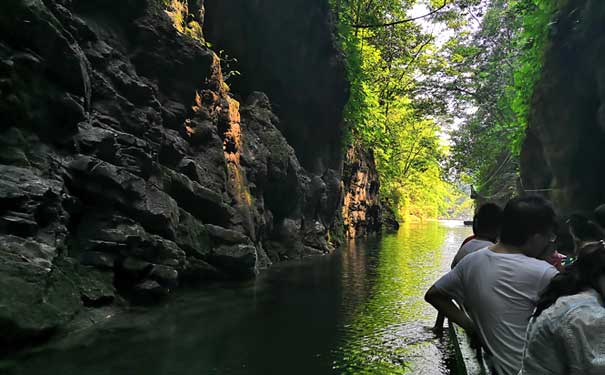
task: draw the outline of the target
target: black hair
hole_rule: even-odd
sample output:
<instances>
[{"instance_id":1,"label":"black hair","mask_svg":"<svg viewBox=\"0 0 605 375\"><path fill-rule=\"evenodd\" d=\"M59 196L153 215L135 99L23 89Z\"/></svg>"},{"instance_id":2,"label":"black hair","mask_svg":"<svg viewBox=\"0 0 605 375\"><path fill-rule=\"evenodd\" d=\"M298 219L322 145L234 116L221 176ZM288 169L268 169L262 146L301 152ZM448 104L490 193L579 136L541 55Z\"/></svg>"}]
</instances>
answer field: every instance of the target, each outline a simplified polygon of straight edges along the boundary
<instances>
[{"instance_id":1,"label":"black hair","mask_svg":"<svg viewBox=\"0 0 605 375\"><path fill-rule=\"evenodd\" d=\"M602 204L595 208L595 209L593 213L595 218L595 220L597 223L601 228L605 228L605 204Z\"/></svg>"},{"instance_id":2,"label":"black hair","mask_svg":"<svg viewBox=\"0 0 605 375\"><path fill-rule=\"evenodd\" d=\"M499 233L501 225L502 219L502 209L497 204L493 203L485 203L479 207L476 214L474 218L473 227L475 234L495 233Z\"/></svg>"},{"instance_id":3,"label":"black hair","mask_svg":"<svg viewBox=\"0 0 605 375\"><path fill-rule=\"evenodd\" d=\"M515 246L520 246L527 242L532 235L546 233L550 230L556 230L556 216L553 208L549 201L540 196L534 195L528 195L511 199L506 205L502 213L502 225L500 235L500 241L504 244Z\"/></svg>"},{"instance_id":4,"label":"black hair","mask_svg":"<svg viewBox=\"0 0 605 375\"><path fill-rule=\"evenodd\" d=\"M587 218L587 217L580 214L572 214L566 221L572 231L575 237L582 241L598 241L603 239L604 235L602 229L595 223Z\"/></svg>"},{"instance_id":5,"label":"black hair","mask_svg":"<svg viewBox=\"0 0 605 375\"><path fill-rule=\"evenodd\" d=\"M540 294L536 309L533 316L537 318L545 309L554 304L559 297L576 294L588 288L593 288L601 293L605 292L601 290L598 282L600 277L605 275L605 246L602 241L585 244L580 251L581 255L578 258L575 263L565 268L563 272L557 274Z\"/></svg>"}]
</instances>

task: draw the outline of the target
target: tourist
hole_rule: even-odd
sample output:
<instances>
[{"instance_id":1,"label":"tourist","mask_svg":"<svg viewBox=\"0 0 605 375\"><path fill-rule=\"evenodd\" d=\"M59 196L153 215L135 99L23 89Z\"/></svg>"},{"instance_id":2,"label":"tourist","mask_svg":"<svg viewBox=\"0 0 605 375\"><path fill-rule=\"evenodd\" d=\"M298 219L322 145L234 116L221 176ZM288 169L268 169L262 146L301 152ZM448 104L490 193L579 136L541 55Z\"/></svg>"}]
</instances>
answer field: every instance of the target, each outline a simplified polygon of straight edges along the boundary
<instances>
[{"instance_id":1,"label":"tourist","mask_svg":"<svg viewBox=\"0 0 605 375\"><path fill-rule=\"evenodd\" d=\"M478 250L494 244L499 236L502 209L497 205L493 203L484 203L477 211L473 218L473 236L464 240L453 260L451 267L452 269L465 256ZM444 315L439 311L434 327L430 330L437 335L441 335L443 329Z\"/></svg>"},{"instance_id":2,"label":"tourist","mask_svg":"<svg viewBox=\"0 0 605 375\"><path fill-rule=\"evenodd\" d=\"M603 305L603 298L605 294L605 243L595 242L582 246L581 255L576 262L554 278L540 296L537 307L527 331L527 341L524 353L521 372L522 375L564 374L568 375L581 374L605 374L605 309Z\"/></svg>"},{"instance_id":3,"label":"tourist","mask_svg":"<svg viewBox=\"0 0 605 375\"><path fill-rule=\"evenodd\" d=\"M543 258L540 259L544 259L547 262L552 265L560 272L564 270L566 265L570 263L567 256L561 253L554 249L554 246L551 252L550 250Z\"/></svg>"},{"instance_id":4,"label":"tourist","mask_svg":"<svg viewBox=\"0 0 605 375\"><path fill-rule=\"evenodd\" d=\"M526 329L537 302L539 293L558 272L553 266L539 259L554 240L555 214L551 205L544 199L538 196L527 196L511 199L502 212L502 224L499 242L494 245L477 251L464 257L456 267L436 282L426 293L425 299L450 320L459 325L471 334L478 333L487 354L486 358L497 373L501 375L517 374L521 366ZM465 307L466 313L455 305L452 300Z\"/></svg>"},{"instance_id":5,"label":"tourist","mask_svg":"<svg viewBox=\"0 0 605 375\"><path fill-rule=\"evenodd\" d=\"M596 222L601 228L605 230L605 204L602 204L595 208L593 214Z\"/></svg>"},{"instance_id":6,"label":"tourist","mask_svg":"<svg viewBox=\"0 0 605 375\"><path fill-rule=\"evenodd\" d=\"M544 252L539 258L547 262L552 265L560 272L564 269L565 265L564 265L568 260L567 256L559 252L558 246L560 246L563 241L561 241L566 233L561 233L559 230L559 222L556 226L557 230L555 232L557 235L552 238L556 239L550 243L546 248Z\"/></svg>"},{"instance_id":7,"label":"tourist","mask_svg":"<svg viewBox=\"0 0 605 375\"><path fill-rule=\"evenodd\" d=\"M474 236L471 240L464 242L453 259L451 267L452 269L463 258L470 253L494 244L497 240L500 230L502 209L497 205L493 203L486 203L479 208L473 220L473 226Z\"/></svg>"},{"instance_id":8,"label":"tourist","mask_svg":"<svg viewBox=\"0 0 605 375\"><path fill-rule=\"evenodd\" d=\"M583 248L585 244L596 242L604 239L604 234L602 229L597 224L581 214L573 214L566 221L569 227L569 231L574 241L574 254L577 258L579 254L579 249Z\"/></svg>"}]
</instances>

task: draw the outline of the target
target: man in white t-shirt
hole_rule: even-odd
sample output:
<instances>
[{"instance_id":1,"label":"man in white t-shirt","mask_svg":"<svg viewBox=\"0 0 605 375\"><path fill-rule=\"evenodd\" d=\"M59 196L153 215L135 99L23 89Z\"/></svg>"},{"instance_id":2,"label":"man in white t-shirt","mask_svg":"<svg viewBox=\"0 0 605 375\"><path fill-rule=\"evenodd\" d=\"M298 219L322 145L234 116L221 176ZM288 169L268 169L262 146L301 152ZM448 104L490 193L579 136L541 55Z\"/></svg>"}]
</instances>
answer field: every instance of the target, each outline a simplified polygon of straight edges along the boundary
<instances>
[{"instance_id":1,"label":"man in white t-shirt","mask_svg":"<svg viewBox=\"0 0 605 375\"><path fill-rule=\"evenodd\" d=\"M494 244L496 242L499 235L501 223L502 208L494 203L486 203L480 206L473 218L473 236L466 239L462 244L452 261L451 268L453 269L459 261L467 255L471 253ZM445 316L439 311L434 327L430 330L438 336L442 335Z\"/></svg>"},{"instance_id":2,"label":"man in white t-shirt","mask_svg":"<svg viewBox=\"0 0 605 375\"><path fill-rule=\"evenodd\" d=\"M469 254L457 264L455 268L436 282L426 293L425 299L453 322L459 325L471 334L478 334L491 359L495 371L501 375L516 375L521 366L526 329L540 292L550 281L557 271L553 266L539 259L554 242L555 214L550 204L541 197L528 196L511 199L505 207L502 216L502 226L499 242L492 246ZM452 300L465 307L468 315L454 304Z\"/></svg>"}]
</instances>

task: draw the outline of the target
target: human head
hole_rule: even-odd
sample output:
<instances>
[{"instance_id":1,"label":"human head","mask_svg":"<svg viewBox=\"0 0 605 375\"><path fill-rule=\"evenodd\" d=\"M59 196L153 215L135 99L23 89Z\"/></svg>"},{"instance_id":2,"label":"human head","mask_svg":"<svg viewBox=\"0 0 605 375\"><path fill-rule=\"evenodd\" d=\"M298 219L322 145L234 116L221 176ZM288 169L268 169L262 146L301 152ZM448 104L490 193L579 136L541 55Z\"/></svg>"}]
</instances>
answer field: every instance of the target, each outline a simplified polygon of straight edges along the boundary
<instances>
[{"instance_id":1,"label":"human head","mask_svg":"<svg viewBox=\"0 0 605 375\"><path fill-rule=\"evenodd\" d=\"M493 203L486 203L481 205L477 211L473 220L473 230L475 235L489 239L495 242L499 235L501 224L502 209L497 205Z\"/></svg>"},{"instance_id":2,"label":"human head","mask_svg":"<svg viewBox=\"0 0 605 375\"><path fill-rule=\"evenodd\" d=\"M572 214L566 221L569 227L569 230L574 240L576 251L585 243L599 241L603 239L603 231L597 224L587 218L587 217L580 214Z\"/></svg>"},{"instance_id":3,"label":"human head","mask_svg":"<svg viewBox=\"0 0 605 375\"><path fill-rule=\"evenodd\" d=\"M576 262L554 277L546 288L541 293L534 316L538 316L545 309L554 304L559 297L563 296L576 294L588 288L596 289L601 295L605 295L605 243L601 241L588 243L580 249L581 256L579 256Z\"/></svg>"},{"instance_id":4,"label":"human head","mask_svg":"<svg viewBox=\"0 0 605 375\"><path fill-rule=\"evenodd\" d=\"M507 203L502 213L502 225L500 235L500 242L505 245L517 247L521 249L525 255L538 258L551 246L555 238L554 231L556 227L556 216L552 205L545 199L539 196L532 195L513 198Z\"/></svg>"},{"instance_id":5,"label":"human head","mask_svg":"<svg viewBox=\"0 0 605 375\"><path fill-rule=\"evenodd\" d=\"M605 204L601 204L596 208L595 209L593 213L595 218L596 223L600 226L600 227L605 229Z\"/></svg>"}]
</instances>

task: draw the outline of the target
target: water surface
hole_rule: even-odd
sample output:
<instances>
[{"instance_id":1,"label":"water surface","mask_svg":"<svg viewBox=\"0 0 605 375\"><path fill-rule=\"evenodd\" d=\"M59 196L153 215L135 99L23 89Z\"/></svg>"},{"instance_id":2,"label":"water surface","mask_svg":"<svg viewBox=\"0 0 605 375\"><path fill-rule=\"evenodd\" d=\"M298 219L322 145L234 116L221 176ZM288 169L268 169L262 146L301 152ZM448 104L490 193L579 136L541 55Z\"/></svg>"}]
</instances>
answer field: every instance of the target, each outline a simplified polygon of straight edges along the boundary
<instances>
[{"instance_id":1,"label":"water surface","mask_svg":"<svg viewBox=\"0 0 605 375\"><path fill-rule=\"evenodd\" d=\"M353 241L332 255L281 264L264 273L256 281L216 285L182 292L159 307L140 309L121 314L101 324L26 355L12 362L8 373L19 375L46 374L80 375L127 374L161 375L212 374L450 374L455 365L449 357L446 342L435 339L428 329L434 323L435 311L423 301L424 291L447 269L462 240L471 232L459 222L430 222L421 224L406 224L396 233L372 239Z\"/></svg>"}]
</instances>

